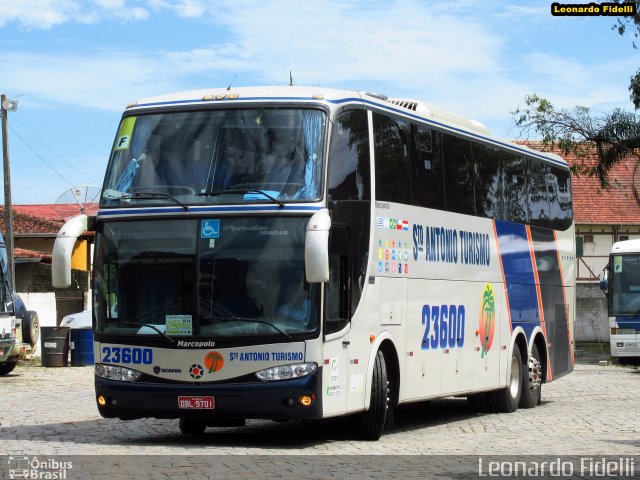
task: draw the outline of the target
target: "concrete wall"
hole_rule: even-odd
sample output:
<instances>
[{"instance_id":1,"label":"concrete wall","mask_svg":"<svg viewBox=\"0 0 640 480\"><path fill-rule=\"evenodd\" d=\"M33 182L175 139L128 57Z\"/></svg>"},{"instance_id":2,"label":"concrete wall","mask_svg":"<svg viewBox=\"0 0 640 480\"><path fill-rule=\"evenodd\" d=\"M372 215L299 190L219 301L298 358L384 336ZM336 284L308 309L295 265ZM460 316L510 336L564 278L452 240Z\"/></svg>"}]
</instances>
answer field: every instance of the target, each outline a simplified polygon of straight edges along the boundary
<instances>
[{"instance_id":1,"label":"concrete wall","mask_svg":"<svg viewBox=\"0 0 640 480\"><path fill-rule=\"evenodd\" d=\"M607 306L607 300L597 283L592 284L587 283L583 284L577 284L576 295L576 316L574 338L576 342L609 342L609 332Z\"/></svg>"},{"instance_id":2,"label":"concrete wall","mask_svg":"<svg viewBox=\"0 0 640 480\"><path fill-rule=\"evenodd\" d=\"M22 262L16 264L16 282L15 291L19 292L28 309L38 311L42 326L56 326L66 315L79 312L85 309L89 298L89 272L78 270L72 270L72 286L66 289L53 289L51 282L51 265L38 262Z\"/></svg>"}]
</instances>

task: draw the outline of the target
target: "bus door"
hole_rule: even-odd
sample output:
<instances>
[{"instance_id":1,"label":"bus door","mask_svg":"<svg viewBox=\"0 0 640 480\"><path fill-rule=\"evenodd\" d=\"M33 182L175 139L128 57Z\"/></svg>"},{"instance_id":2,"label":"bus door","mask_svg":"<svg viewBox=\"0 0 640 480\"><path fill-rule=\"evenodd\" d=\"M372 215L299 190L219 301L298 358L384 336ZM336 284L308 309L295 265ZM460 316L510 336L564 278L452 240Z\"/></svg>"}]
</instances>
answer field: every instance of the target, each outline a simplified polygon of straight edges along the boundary
<instances>
[{"instance_id":1,"label":"bus door","mask_svg":"<svg viewBox=\"0 0 640 480\"><path fill-rule=\"evenodd\" d=\"M325 285L324 324L323 332L325 341L324 345L323 366L323 410L325 415L338 414L346 411L348 392L347 384L349 364L351 303L350 298L351 265L350 258L350 239L349 230L344 226L332 225L329 240L329 263L330 269L329 282Z\"/></svg>"}]
</instances>

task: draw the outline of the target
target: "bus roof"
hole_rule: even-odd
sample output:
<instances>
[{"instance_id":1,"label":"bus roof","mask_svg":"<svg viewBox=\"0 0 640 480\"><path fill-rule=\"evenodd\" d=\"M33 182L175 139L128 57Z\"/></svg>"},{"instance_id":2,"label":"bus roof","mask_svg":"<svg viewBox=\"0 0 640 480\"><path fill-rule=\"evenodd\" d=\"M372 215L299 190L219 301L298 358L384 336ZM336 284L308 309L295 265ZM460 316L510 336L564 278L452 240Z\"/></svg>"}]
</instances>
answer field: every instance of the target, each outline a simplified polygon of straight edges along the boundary
<instances>
[{"instance_id":1,"label":"bus roof","mask_svg":"<svg viewBox=\"0 0 640 480\"><path fill-rule=\"evenodd\" d=\"M128 106L127 110L147 109L156 107L219 103L258 102L280 102L284 101L297 102L325 102L336 106L349 103L363 103L429 123L447 130L473 137L482 141L537 157L568 169L568 163L561 157L551 152L542 152L502 139L491 136L489 129L479 122L422 101L411 99L389 98L384 95L369 92L319 87L293 86L262 86L260 87L216 88L178 92L142 99Z\"/></svg>"},{"instance_id":2,"label":"bus roof","mask_svg":"<svg viewBox=\"0 0 640 480\"><path fill-rule=\"evenodd\" d=\"M630 240L620 241L613 244L611 251L612 254L619 253L640 253L640 239L634 239Z\"/></svg>"}]
</instances>

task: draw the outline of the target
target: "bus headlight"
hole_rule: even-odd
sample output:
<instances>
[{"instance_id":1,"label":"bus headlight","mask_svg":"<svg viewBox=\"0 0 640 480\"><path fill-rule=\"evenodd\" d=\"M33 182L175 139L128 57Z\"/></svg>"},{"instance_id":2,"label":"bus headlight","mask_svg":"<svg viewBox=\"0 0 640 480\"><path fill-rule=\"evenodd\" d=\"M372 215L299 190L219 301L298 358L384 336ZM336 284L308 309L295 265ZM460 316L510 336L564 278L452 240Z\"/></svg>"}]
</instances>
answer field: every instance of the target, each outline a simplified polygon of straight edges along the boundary
<instances>
[{"instance_id":1,"label":"bus headlight","mask_svg":"<svg viewBox=\"0 0 640 480\"><path fill-rule=\"evenodd\" d=\"M123 367L115 366L111 366L100 364L95 364L95 374L106 379L129 382L134 382L138 380L143 374L140 372Z\"/></svg>"},{"instance_id":2,"label":"bus headlight","mask_svg":"<svg viewBox=\"0 0 640 480\"><path fill-rule=\"evenodd\" d=\"M255 374L260 380L264 382L290 379L302 377L309 375L317 371L317 363L303 363L301 364L296 364L273 367L259 371Z\"/></svg>"}]
</instances>

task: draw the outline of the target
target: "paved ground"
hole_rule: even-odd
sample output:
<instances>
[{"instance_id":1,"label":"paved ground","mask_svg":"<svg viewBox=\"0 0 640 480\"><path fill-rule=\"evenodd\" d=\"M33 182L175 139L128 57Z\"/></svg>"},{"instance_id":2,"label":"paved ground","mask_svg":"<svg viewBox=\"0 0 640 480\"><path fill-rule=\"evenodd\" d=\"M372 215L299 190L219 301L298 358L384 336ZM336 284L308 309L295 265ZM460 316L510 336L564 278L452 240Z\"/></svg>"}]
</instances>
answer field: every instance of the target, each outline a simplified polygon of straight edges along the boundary
<instances>
[{"instance_id":1,"label":"paved ground","mask_svg":"<svg viewBox=\"0 0 640 480\"><path fill-rule=\"evenodd\" d=\"M633 366L600 366L597 361L606 358L597 348L578 352L578 362L573 373L543 387L543 403L533 410L519 410L512 414L475 414L468 409L465 400L452 398L408 406L397 411L395 428L377 442L359 442L353 438L344 420L319 423L277 423L266 421L249 421L245 428L209 428L203 437L185 437L179 433L177 421L147 419L125 422L100 417L94 404L93 367L44 368L37 366L19 366L11 375L0 378L0 449L11 455L168 455L183 456L206 455L330 455L491 455L502 454L525 455L637 455L640 451L640 416L637 411L640 394L640 370Z\"/></svg>"}]
</instances>

